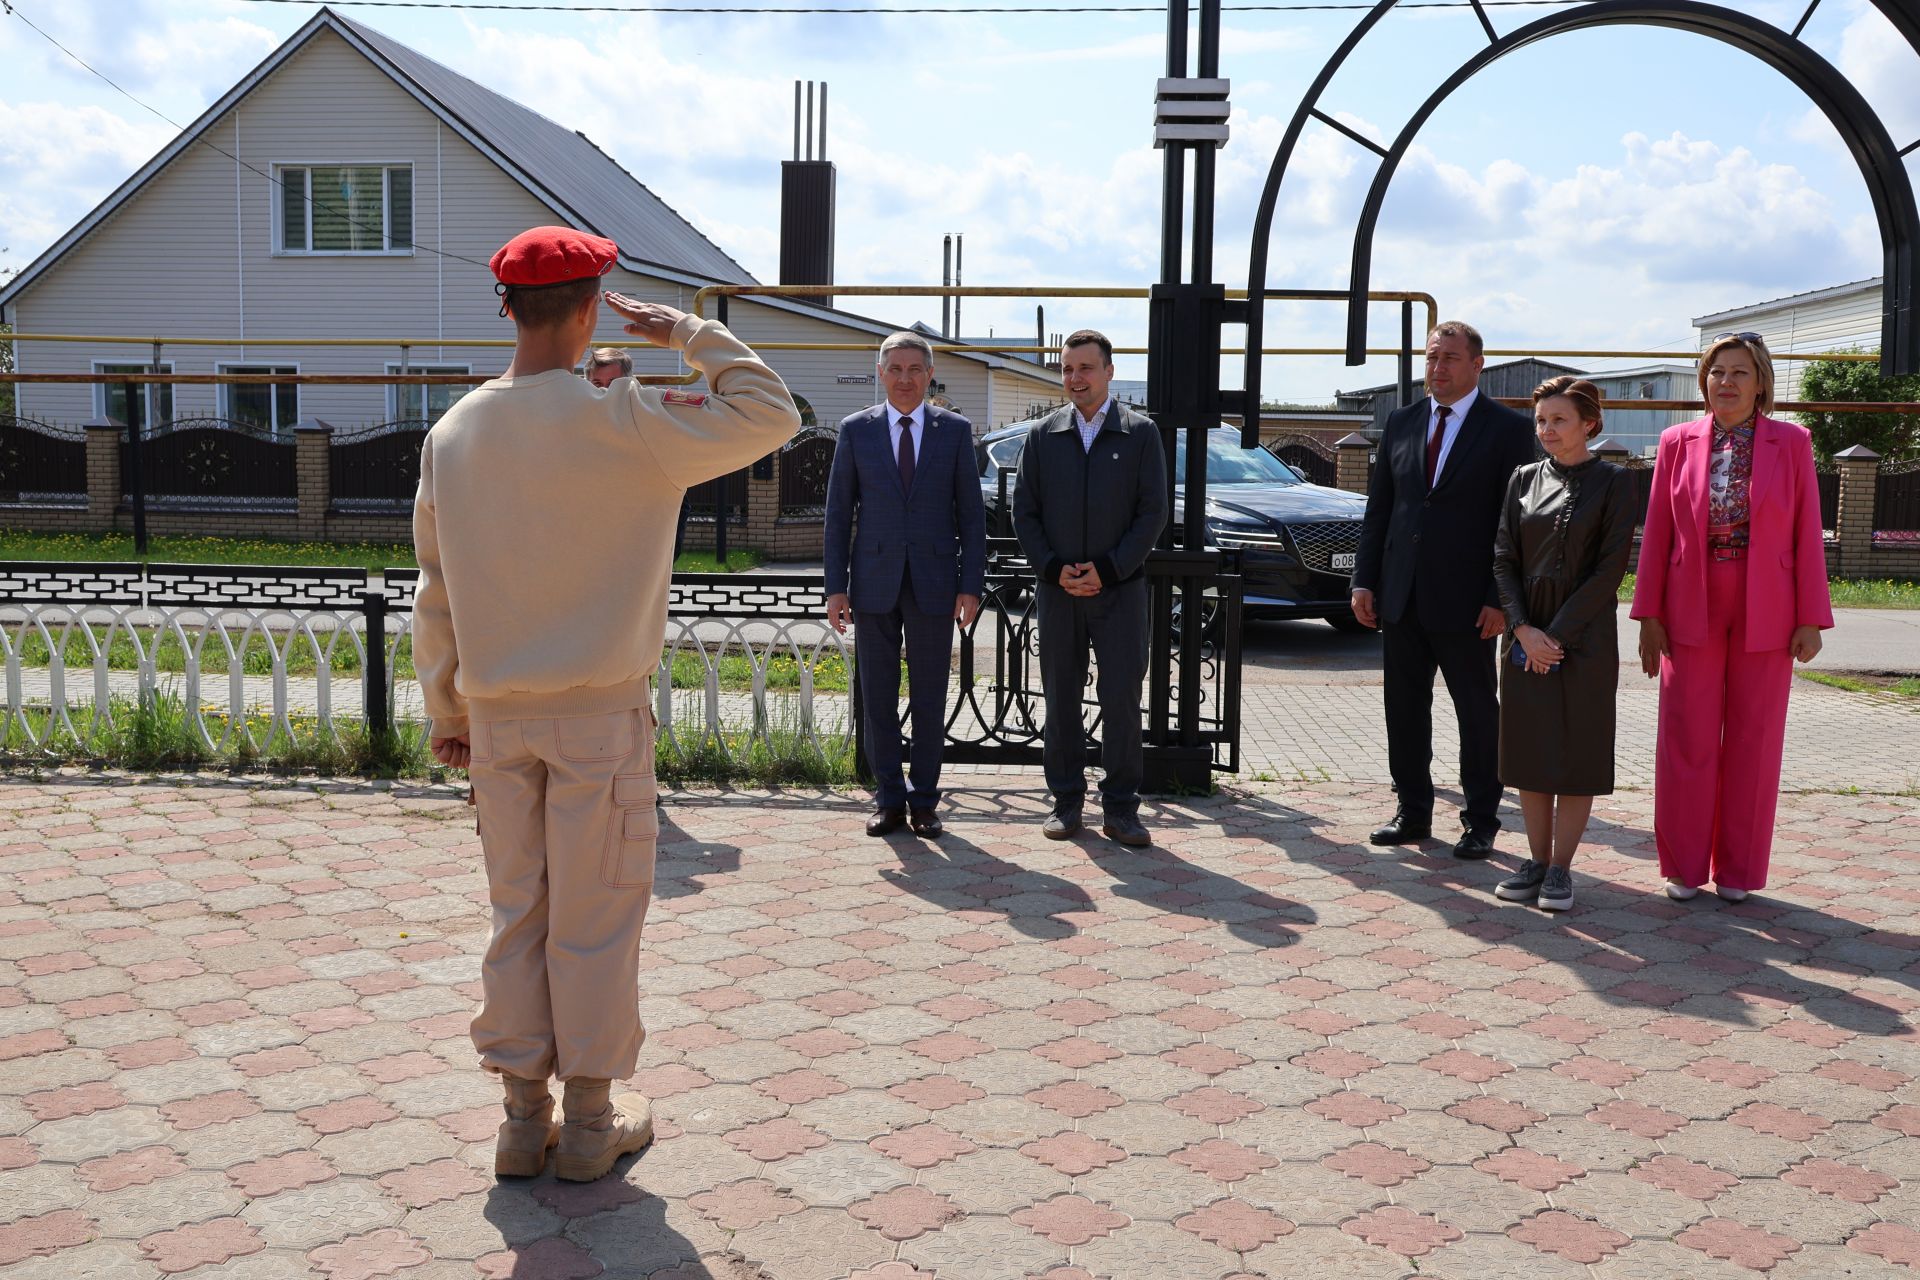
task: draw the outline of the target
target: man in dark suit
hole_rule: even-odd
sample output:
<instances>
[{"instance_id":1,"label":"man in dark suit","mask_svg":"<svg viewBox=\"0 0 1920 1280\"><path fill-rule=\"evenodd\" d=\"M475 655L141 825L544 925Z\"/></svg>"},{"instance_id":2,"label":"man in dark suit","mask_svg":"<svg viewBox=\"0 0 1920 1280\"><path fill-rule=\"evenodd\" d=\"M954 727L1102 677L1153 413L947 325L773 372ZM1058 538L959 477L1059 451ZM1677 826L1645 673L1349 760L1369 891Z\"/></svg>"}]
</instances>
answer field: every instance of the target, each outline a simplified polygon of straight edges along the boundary
<instances>
[{"instance_id":1,"label":"man in dark suit","mask_svg":"<svg viewBox=\"0 0 1920 1280\"><path fill-rule=\"evenodd\" d=\"M1067 337L1062 352L1062 379L1071 403L1037 423L1027 434L1018 465L1013 506L1014 530L1035 573L1040 666L1045 700L1044 769L1055 807L1042 828L1047 838L1067 839L1081 827L1085 793L1086 735L1081 712L1090 649L1098 662L1097 693L1101 714L1103 834L1125 845L1146 846L1151 838L1137 816L1143 767L1140 697L1148 656L1147 590L1142 567L1167 521L1165 458L1159 430L1151 420L1119 405L1108 395L1114 372L1109 339L1093 330L1080 330Z\"/></svg>"},{"instance_id":2,"label":"man in dark suit","mask_svg":"<svg viewBox=\"0 0 1920 1280\"><path fill-rule=\"evenodd\" d=\"M1459 721L1465 833L1453 849L1457 858L1480 859L1491 854L1503 789L1498 776L1498 718L1494 639L1504 628L1491 569L1495 534L1510 474L1535 456L1529 419L1478 393L1484 358L1481 334L1462 322L1445 322L1431 332L1425 358L1426 397L1388 417L1374 467L1350 597L1356 618L1383 631L1384 692L1390 770L1398 796L1397 814L1369 837L1375 845L1412 843L1430 836L1434 791L1431 778L1432 690L1436 669L1443 675Z\"/></svg>"},{"instance_id":3,"label":"man in dark suit","mask_svg":"<svg viewBox=\"0 0 1920 1280\"><path fill-rule=\"evenodd\" d=\"M886 338L880 348L875 375L886 401L842 420L830 473L825 519L825 570L828 621L842 635L850 614L855 628L855 662L865 721L867 762L878 783L875 809L866 824L868 836L885 836L907 822L916 836L937 837L944 831L936 810L955 622L963 629L975 621L985 583L985 520L971 425L966 419L925 402L933 371L932 347L918 334L900 331ZM903 644L908 675L911 730L911 788L903 771L899 692Z\"/></svg>"}]
</instances>

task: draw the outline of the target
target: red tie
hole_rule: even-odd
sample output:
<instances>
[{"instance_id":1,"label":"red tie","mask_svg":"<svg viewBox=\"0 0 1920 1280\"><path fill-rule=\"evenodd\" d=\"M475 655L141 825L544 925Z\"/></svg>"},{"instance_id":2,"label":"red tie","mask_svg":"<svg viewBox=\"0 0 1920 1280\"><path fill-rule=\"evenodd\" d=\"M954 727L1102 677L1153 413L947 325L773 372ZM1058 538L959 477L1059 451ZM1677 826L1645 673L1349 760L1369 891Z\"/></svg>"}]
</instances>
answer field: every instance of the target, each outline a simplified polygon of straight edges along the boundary
<instances>
[{"instance_id":1,"label":"red tie","mask_svg":"<svg viewBox=\"0 0 1920 1280\"><path fill-rule=\"evenodd\" d=\"M904 490L910 490L913 482L915 466L915 454L911 430L913 419L909 416L902 416L899 422L901 433L898 455L898 465Z\"/></svg>"},{"instance_id":2,"label":"red tie","mask_svg":"<svg viewBox=\"0 0 1920 1280\"><path fill-rule=\"evenodd\" d=\"M1437 405L1436 421L1427 445L1425 468L1426 481L1429 489L1433 487L1436 478L1450 407Z\"/></svg>"}]
</instances>

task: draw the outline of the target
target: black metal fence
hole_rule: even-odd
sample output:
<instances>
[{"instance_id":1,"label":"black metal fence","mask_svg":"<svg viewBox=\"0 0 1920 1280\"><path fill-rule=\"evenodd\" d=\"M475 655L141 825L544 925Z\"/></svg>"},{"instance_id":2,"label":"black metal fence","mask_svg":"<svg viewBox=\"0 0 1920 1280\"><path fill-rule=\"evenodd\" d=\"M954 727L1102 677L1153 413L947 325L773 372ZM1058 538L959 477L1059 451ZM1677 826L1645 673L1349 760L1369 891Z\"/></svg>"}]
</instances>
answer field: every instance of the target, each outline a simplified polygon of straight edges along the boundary
<instances>
[{"instance_id":1,"label":"black metal fence","mask_svg":"<svg viewBox=\"0 0 1920 1280\"><path fill-rule=\"evenodd\" d=\"M139 474L149 502L159 505L258 508L291 508L299 499L294 439L254 424L219 418L177 419L141 432ZM121 479L130 486L135 471L129 460L131 445L123 434L121 445Z\"/></svg>"},{"instance_id":2,"label":"black metal fence","mask_svg":"<svg viewBox=\"0 0 1920 1280\"><path fill-rule=\"evenodd\" d=\"M1911 458L1882 465L1877 475L1874 511L1876 531L1893 532L1907 532L1920 531L1920 458Z\"/></svg>"},{"instance_id":3,"label":"black metal fence","mask_svg":"<svg viewBox=\"0 0 1920 1280\"><path fill-rule=\"evenodd\" d=\"M749 471L745 468L725 476L722 485L724 494L723 501L727 522L742 523L746 520ZM715 519L714 483L703 483L688 492L686 500L686 514L689 519L710 522Z\"/></svg>"},{"instance_id":4,"label":"black metal fence","mask_svg":"<svg viewBox=\"0 0 1920 1280\"><path fill-rule=\"evenodd\" d=\"M85 431L81 428L57 425L6 413L0 416L0 503L20 503L37 505L84 506L87 499Z\"/></svg>"},{"instance_id":5,"label":"black metal fence","mask_svg":"<svg viewBox=\"0 0 1920 1280\"><path fill-rule=\"evenodd\" d=\"M386 510L410 508L418 488L421 453L431 423L415 419L388 422L348 431L336 431L330 439L329 503L338 510Z\"/></svg>"},{"instance_id":6,"label":"black metal fence","mask_svg":"<svg viewBox=\"0 0 1920 1280\"><path fill-rule=\"evenodd\" d=\"M784 517L817 517L824 514L829 474L837 438L823 433L798 438L778 454L779 480L779 514Z\"/></svg>"},{"instance_id":7,"label":"black metal fence","mask_svg":"<svg viewBox=\"0 0 1920 1280\"><path fill-rule=\"evenodd\" d=\"M1282 461L1296 469L1311 483L1331 487L1336 484L1337 472L1336 455L1330 446L1308 436L1288 435L1266 442L1264 447Z\"/></svg>"}]
</instances>

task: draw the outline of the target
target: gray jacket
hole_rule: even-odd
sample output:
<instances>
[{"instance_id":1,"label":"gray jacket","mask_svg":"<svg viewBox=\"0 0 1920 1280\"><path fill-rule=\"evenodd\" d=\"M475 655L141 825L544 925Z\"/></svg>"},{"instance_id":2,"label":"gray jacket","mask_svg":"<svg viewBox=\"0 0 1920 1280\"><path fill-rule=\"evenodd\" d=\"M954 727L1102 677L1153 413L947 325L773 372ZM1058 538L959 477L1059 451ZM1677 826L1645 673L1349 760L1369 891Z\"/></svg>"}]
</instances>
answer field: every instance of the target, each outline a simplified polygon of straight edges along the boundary
<instances>
[{"instance_id":1,"label":"gray jacket","mask_svg":"<svg viewBox=\"0 0 1920 1280\"><path fill-rule=\"evenodd\" d=\"M1056 583L1067 564L1093 562L1104 586L1113 586L1140 576L1147 555L1161 535L1167 520L1166 465L1161 433L1152 420L1115 402L1090 450L1083 448L1072 405L1063 407L1031 427L1019 459L1013 504L1014 529L1024 552L1043 583Z\"/></svg>"}]
</instances>

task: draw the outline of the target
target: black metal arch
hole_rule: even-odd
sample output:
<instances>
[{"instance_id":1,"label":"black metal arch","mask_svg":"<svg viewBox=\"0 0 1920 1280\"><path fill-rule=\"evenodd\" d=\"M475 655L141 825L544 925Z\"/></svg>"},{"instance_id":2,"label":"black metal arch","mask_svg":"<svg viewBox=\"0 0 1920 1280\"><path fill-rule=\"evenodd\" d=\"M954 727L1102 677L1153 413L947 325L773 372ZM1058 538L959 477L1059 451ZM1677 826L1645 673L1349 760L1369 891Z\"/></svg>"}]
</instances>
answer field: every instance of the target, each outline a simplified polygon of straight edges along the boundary
<instances>
[{"instance_id":1,"label":"black metal arch","mask_svg":"<svg viewBox=\"0 0 1920 1280\"><path fill-rule=\"evenodd\" d=\"M1500 38L1476 4L1490 42L1443 83L1408 121L1391 147L1385 149L1341 126L1320 111L1319 99L1348 56L1399 0L1380 0L1339 46L1310 86L1276 152L1256 218L1249 262L1245 385L1248 404L1258 405L1268 248L1281 185L1308 121L1321 120L1383 156L1357 225L1348 300L1347 363L1364 363L1373 234L1389 182L1420 127L1456 88L1502 56L1552 36L1581 29L1628 24L1662 26L1705 35L1749 52L1785 75L1819 107L1840 132L1867 183L1881 230L1884 258L1881 368L1888 374L1920 373L1920 318L1915 309L1916 274L1920 269L1920 214L1900 150L1865 100L1833 65L1797 38L1820 0L1814 0L1791 34L1731 9L1689 0L1604 0L1549 15ZM1920 7L1907 0L1873 0L1904 38L1920 53Z\"/></svg>"}]
</instances>

